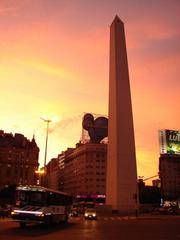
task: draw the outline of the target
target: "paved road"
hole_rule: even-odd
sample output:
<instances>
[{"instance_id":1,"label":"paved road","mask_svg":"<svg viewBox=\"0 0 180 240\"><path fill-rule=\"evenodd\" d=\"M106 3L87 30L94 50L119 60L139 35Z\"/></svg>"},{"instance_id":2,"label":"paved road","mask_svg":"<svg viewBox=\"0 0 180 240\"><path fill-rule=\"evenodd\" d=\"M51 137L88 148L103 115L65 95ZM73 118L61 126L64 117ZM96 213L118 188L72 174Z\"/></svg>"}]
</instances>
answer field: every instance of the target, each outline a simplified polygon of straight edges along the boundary
<instances>
[{"instance_id":1,"label":"paved road","mask_svg":"<svg viewBox=\"0 0 180 240\"><path fill-rule=\"evenodd\" d=\"M180 240L180 216L149 216L144 216L137 219L136 218L104 217L99 217L97 221L95 220L85 220L81 217L73 218L70 219L69 224L66 225L62 224L54 226L48 228L42 225L30 226L24 229L19 228L18 223L10 222L8 219L4 220L0 220L0 240L9 240L13 239L22 240L26 239L31 240L71 240L136 240Z\"/></svg>"}]
</instances>

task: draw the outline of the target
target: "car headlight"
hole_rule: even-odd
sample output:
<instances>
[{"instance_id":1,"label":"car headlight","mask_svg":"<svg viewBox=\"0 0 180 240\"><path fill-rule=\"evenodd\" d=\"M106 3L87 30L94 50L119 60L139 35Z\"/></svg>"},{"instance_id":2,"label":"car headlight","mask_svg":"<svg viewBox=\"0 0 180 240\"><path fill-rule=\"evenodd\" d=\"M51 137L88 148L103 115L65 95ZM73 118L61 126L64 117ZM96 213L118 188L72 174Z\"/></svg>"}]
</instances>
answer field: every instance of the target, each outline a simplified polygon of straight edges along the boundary
<instances>
[{"instance_id":1,"label":"car headlight","mask_svg":"<svg viewBox=\"0 0 180 240\"><path fill-rule=\"evenodd\" d=\"M86 218L88 215L86 212L85 214Z\"/></svg>"},{"instance_id":2,"label":"car headlight","mask_svg":"<svg viewBox=\"0 0 180 240\"><path fill-rule=\"evenodd\" d=\"M20 213L13 211L11 211L11 215L18 215Z\"/></svg>"},{"instance_id":3,"label":"car headlight","mask_svg":"<svg viewBox=\"0 0 180 240\"><path fill-rule=\"evenodd\" d=\"M44 217L45 216L44 213L39 213L41 214L36 214L36 216L40 217Z\"/></svg>"},{"instance_id":4,"label":"car headlight","mask_svg":"<svg viewBox=\"0 0 180 240\"><path fill-rule=\"evenodd\" d=\"M96 217L96 214L93 214L93 217Z\"/></svg>"}]
</instances>

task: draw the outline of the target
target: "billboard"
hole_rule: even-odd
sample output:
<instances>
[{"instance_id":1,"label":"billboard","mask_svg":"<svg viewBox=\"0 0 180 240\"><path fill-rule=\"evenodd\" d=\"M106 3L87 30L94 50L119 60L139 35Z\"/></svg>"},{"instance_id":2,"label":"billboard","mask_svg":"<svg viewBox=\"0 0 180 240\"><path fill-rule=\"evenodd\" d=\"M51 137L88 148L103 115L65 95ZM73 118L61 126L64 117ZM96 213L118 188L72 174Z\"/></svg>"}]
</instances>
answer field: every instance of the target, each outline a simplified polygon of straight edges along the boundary
<instances>
[{"instance_id":1,"label":"billboard","mask_svg":"<svg viewBox=\"0 0 180 240\"><path fill-rule=\"evenodd\" d=\"M180 154L180 131L170 130L161 130L159 131L160 145L160 154Z\"/></svg>"}]
</instances>

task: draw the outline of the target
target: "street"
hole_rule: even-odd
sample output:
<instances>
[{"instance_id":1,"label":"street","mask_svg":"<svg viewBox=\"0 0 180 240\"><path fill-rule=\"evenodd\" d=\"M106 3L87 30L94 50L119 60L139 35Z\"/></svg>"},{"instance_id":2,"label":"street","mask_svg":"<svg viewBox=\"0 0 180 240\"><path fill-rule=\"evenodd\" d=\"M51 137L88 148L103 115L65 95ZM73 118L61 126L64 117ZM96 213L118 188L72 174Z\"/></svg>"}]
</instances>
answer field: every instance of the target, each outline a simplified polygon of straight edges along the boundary
<instances>
[{"instance_id":1,"label":"street","mask_svg":"<svg viewBox=\"0 0 180 240\"><path fill-rule=\"evenodd\" d=\"M117 240L129 240L133 239L150 240L180 240L180 216L145 216L136 218L106 217L99 217L98 220L86 220L82 217L70 218L68 224L59 224L49 227L41 225L30 225L23 229L19 227L18 223L13 222L8 219L0 220L0 236L1 240L21 239L54 240L58 239L71 240L79 240L83 239L92 240L110 240L108 239Z\"/></svg>"}]
</instances>

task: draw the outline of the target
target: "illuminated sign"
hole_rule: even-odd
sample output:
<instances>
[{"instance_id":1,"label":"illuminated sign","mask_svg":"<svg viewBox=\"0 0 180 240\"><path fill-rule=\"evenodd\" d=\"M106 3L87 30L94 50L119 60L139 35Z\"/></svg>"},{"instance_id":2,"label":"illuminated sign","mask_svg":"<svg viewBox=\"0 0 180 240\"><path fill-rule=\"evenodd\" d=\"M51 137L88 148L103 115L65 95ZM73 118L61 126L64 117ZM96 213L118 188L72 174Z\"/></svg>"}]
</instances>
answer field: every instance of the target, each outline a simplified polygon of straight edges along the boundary
<instances>
[{"instance_id":1,"label":"illuminated sign","mask_svg":"<svg viewBox=\"0 0 180 240\"><path fill-rule=\"evenodd\" d=\"M159 131L160 145L160 153L163 154L180 154L180 131L168 130L161 130Z\"/></svg>"},{"instance_id":2,"label":"illuminated sign","mask_svg":"<svg viewBox=\"0 0 180 240\"><path fill-rule=\"evenodd\" d=\"M75 196L78 198L105 198L105 195L101 194L95 194L85 195L87 194L79 195L79 194Z\"/></svg>"}]
</instances>

